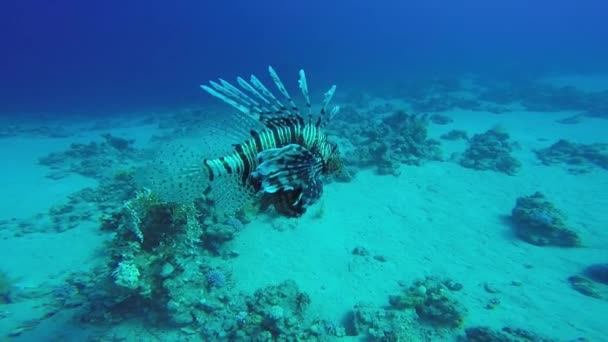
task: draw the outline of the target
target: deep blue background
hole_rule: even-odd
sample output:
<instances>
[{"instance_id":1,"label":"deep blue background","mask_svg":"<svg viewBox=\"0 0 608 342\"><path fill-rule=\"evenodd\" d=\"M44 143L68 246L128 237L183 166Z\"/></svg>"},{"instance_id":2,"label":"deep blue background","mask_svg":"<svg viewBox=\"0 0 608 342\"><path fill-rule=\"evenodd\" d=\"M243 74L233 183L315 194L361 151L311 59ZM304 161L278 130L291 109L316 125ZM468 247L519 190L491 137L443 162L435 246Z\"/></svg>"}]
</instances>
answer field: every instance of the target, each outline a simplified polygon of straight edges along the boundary
<instances>
[{"instance_id":1,"label":"deep blue background","mask_svg":"<svg viewBox=\"0 0 608 342\"><path fill-rule=\"evenodd\" d=\"M190 104L208 100L197 85L211 78L263 73L267 65L272 64L287 81L301 67L306 69L313 87L325 87L335 81L341 86L372 89L379 84L410 77L451 75L469 71L494 75L534 75L547 71L605 72L608 68L608 6L601 1L520 1L473 0L469 1L400 0L374 1L351 0L329 1L320 0L296 1L281 0L261 1L230 0L204 1L54 1L4 0L0 6L0 115L12 115L27 112L108 114L114 112L145 109L156 106Z\"/></svg>"}]
</instances>

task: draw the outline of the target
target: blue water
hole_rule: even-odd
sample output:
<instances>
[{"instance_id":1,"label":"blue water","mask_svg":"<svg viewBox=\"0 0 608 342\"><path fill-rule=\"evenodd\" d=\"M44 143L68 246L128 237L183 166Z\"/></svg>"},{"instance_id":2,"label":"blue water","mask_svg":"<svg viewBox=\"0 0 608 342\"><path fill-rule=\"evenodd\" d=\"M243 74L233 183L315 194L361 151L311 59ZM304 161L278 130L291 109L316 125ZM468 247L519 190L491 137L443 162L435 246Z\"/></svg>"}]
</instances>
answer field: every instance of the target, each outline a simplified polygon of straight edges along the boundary
<instances>
[{"instance_id":1,"label":"blue water","mask_svg":"<svg viewBox=\"0 0 608 342\"><path fill-rule=\"evenodd\" d=\"M269 64L284 72L305 68L314 81L338 84L369 89L380 83L397 82L404 78L433 75L458 75L468 72L526 77L548 71L571 72L598 72L608 70L608 26L606 19L607 5L600 0L566 1L471 1L461 2L439 1L328 1L182 1L175 3L155 1L109 1L94 3L75 1L49 2L27 1L3 1L0 12L0 111L4 116L25 113L89 113L99 115L149 107L199 103L206 100L196 86L207 79L260 72Z\"/></svg>"}]
</instances>

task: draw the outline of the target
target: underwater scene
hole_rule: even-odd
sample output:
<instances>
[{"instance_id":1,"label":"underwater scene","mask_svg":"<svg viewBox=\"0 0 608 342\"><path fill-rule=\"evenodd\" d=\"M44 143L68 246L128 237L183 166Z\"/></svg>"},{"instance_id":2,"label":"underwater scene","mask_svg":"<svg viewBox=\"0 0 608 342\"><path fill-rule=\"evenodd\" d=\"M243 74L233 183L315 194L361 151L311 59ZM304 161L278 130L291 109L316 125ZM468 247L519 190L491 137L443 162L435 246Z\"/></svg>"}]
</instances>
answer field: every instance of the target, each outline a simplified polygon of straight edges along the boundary
<instances>
[{"instance_id":1,"label":"underwater scene","mask_svg":"<svg viewBox=\"0 0 608 342\"><path fill-rule=\"evenodd\" d=\"M163 1L49 2L26 0L0 4L0 174L0 341L305 341L608 342L608 4L603 1L442 1L438 0L334 1Z\"/></svg>"}]
</instances>

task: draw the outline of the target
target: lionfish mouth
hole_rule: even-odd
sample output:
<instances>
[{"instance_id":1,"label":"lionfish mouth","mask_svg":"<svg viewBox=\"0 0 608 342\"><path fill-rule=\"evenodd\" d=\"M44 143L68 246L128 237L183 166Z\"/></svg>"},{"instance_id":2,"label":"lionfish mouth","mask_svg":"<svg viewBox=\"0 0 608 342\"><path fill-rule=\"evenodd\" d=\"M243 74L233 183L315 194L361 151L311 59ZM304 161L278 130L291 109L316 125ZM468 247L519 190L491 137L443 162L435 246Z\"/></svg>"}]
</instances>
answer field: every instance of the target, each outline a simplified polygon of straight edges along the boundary
<instances>
[{"instance_id":1,"label":"lionfish mouth","mask_svg":"<svg viewBox=\"0 0 608 342\"><path fill-rule=\"evenodd\" d=\"M328 175L343 176L345 175L345 169L343 160L340 158L332 158L326 163L325 167L324 174Z\"/></svg>"}]
</instances>

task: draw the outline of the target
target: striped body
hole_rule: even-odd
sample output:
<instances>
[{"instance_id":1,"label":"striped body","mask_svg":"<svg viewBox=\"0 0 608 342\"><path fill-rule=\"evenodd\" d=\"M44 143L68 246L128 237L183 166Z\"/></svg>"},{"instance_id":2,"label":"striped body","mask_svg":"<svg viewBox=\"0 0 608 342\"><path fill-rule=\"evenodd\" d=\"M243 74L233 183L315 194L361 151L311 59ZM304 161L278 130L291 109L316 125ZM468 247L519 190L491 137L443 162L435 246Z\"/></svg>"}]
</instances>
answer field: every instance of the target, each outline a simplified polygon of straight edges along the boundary
<instances>
[{"instance_id":1,"label":"striped body","mask_svg":"<svg viewBox=\"0 0 608 342\"><path fill-rule=\"evenodd\" d=\"M246 185L251 172L258 166L257 153L273 148L279 148L291 144L296 144L301 145L312 151L316 151L324 162L330 158L334 149L332 145L327 140L327 136L315 123L311 122L303 124L303 120L298 117L290 120L285 120L281 123L271 125L260 132L254 131L251 132L252 137L246 141L235 146L235 151L227 156L214 159L205 159L204 164L208 170L210 181L214 178L231 174L241 175L243 184Z\"/></svg>"}]
</instances>

